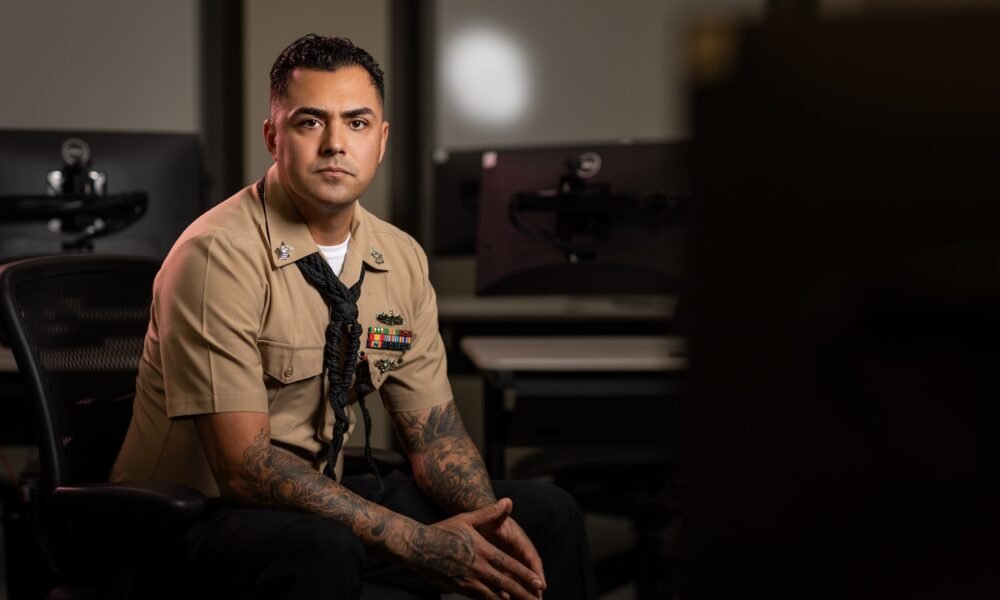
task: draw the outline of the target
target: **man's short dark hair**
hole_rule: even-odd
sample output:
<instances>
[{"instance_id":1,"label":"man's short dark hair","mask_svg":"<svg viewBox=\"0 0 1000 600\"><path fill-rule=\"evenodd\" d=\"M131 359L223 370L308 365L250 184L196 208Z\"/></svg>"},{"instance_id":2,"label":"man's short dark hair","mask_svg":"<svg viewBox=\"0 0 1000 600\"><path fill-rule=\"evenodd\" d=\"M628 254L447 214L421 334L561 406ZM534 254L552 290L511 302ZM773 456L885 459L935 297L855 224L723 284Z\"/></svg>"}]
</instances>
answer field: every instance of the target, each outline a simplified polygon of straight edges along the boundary
<instances>
[{"instance_id":1,"label":"man's short dark hair","mask_svg":"<svg viewBox=\"0 0 1000 600\"><path fill-rule=\"evenodd\" d=\"M352 43L349 39L308 34L292 42L276 59L270 72L270 86L271 102L285 95L292 72L297 68L302 68L329 71L335 71L344 66L361 66L369 73L372 83L377 89L380 101L384 102L384 75L380 66L368 52Z\"/></svg>"}]
</instances>

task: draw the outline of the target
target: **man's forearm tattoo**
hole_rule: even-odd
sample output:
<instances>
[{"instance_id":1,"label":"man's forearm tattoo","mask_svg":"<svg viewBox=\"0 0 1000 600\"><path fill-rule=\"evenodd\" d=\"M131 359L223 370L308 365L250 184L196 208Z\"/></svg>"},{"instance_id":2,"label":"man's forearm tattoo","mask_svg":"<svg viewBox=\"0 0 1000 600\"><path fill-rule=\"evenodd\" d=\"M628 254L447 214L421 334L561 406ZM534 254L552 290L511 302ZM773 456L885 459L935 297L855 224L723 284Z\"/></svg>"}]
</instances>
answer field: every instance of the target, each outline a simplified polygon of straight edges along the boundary
<instances>
[{"instance_id":1,"label":"man's forearm tattoo","mask_svg":"<svg viewBox=\"0 0 1000 600\"><path fill-rule=\"evenodd\" d=\"M267 431L261 430L254 438L253 443L243 452L243 468L241 482L245 498L257 506L308 513L332 519L348 525L364 543L373 543L386 537L389 521L396 515L367 501L334 482L291 454L271 446Z\"/></svg>"},{"instance_id":2,"label":"man's forearm tattoo","mask_svg":"<svg viewBox=\"0 0 1000 600\"><path fill-rule=\"evenodd\" d=\"M475 561L474 543L467 531L426 527L364 499L317 471L294 455L271 445L267 431L261 430L243 453L242 475L240 479L241 499L258 506L309 513L347 524L370 550L387 558L410 566L427 575L454 578L468 569Z\"/></svg>"},{"instance_id":3,"label":"man's forearm tattoo","mask_svg":"<svg viewBox=\"0 0 1000 600\"><path fill-rule=\"evenodd\" d=\"M479 452L468 437L454 403L450 402L427 411L400 413L396 425L407 452L419 457L413 466L415 475L425 493L441 507L454 512L462 512L476 509L496 501L490 480Z\"/></svg>"}]
</instances>

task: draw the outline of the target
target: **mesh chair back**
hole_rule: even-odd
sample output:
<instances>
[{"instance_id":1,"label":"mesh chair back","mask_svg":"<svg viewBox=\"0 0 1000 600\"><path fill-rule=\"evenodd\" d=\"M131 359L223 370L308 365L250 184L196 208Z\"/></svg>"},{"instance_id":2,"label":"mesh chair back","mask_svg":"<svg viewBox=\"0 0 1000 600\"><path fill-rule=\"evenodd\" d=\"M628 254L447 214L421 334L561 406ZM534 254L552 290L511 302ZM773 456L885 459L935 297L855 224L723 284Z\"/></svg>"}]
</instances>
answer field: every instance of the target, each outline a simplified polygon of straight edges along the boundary
<instances>
[{"instance_id":1,"label":"mesh chair back","mask_svg":"<svg viewBox=\"0 0 1000 600\"><path fill-rule=\"evenodd\" d=\"M5 265L0 273L0 308L7 340L14 353L18 368L35 401L38 420L42 502L47 504L48 497L58 485L106 481L125 434L131 415L137 370L149 317L153 280L160 263L155 259L93 255L65 255L29 259Z\"/></svg>"}]
</instances>

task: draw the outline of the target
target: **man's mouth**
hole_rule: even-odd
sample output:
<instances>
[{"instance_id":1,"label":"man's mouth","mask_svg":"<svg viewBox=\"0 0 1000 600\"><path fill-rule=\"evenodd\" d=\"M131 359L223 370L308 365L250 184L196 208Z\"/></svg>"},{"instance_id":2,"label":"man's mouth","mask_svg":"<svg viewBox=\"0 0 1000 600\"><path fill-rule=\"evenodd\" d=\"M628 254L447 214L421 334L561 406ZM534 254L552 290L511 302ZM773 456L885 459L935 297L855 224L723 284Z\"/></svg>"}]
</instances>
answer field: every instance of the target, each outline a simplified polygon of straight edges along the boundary
<instances>
[{"instance_id":1,"label":"man's mouth","mask_svg":"<svg viewBox=\"0 0 1000 600\"><path fill-rule=\"evenodd\" d=\"M341 167L324 167L317 170L317 172L324 174L335 175L354 175L349 171Z\"/></svg>"}]
</instances>

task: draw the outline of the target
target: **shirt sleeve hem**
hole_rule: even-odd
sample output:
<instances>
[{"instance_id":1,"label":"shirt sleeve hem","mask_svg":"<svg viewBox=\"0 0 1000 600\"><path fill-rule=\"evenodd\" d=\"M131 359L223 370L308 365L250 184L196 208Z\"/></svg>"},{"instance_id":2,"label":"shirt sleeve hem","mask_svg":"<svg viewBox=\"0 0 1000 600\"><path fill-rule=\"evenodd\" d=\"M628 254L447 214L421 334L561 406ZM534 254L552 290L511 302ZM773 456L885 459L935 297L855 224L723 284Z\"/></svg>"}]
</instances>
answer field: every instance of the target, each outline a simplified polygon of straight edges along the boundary
<instances>
[{"instance_id":1,"label":"shirt sleeve hem","mask_svg":"<svg viewBox=\"0 0 1000 600\"><path fill-rule=\"evenodd\" d=\"M380 391L384 394L384 405L389 412L406 412L434 407L444 404L454 399L450 385L445 385L429 391L407 392L387 391L384 386Z\"/></svg>"},{"instance_id":2,"label":"shirt sleeve hem","mask_svg":"<svg viewBox=\"0 0 1000 600\"><path fill-rule=\"evenodd\" d=\"M176 398L169 398L167 402L168 406L167 415L170 419L206 414L228 412L269 412L267 397L254 392L233 392L233 393Z\"/></svg>"}]
</instances>

